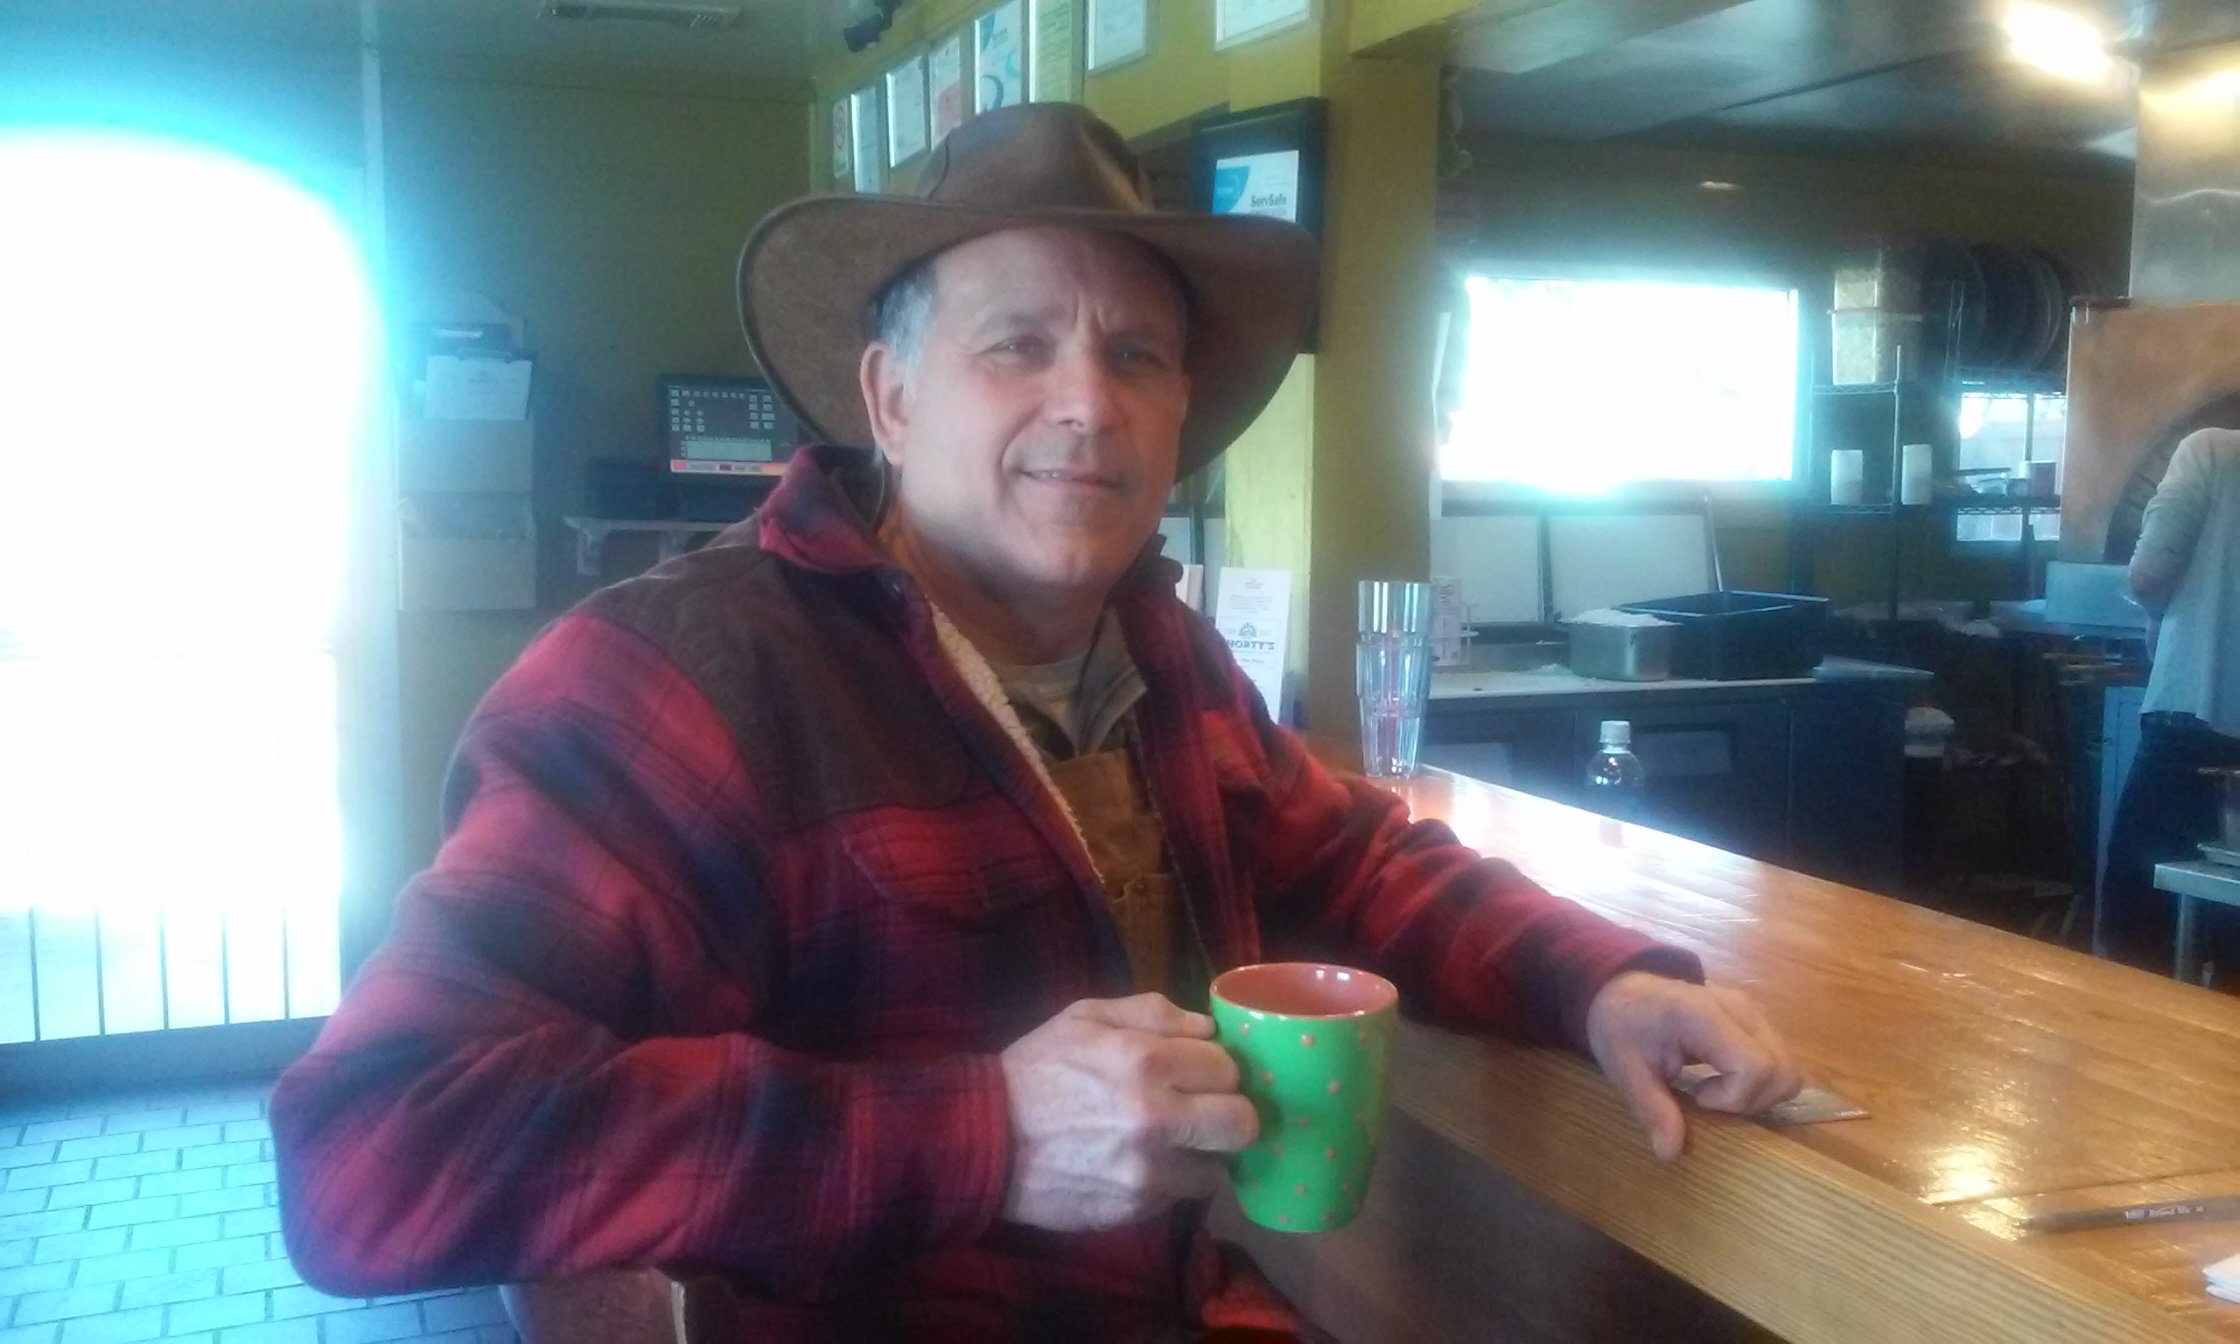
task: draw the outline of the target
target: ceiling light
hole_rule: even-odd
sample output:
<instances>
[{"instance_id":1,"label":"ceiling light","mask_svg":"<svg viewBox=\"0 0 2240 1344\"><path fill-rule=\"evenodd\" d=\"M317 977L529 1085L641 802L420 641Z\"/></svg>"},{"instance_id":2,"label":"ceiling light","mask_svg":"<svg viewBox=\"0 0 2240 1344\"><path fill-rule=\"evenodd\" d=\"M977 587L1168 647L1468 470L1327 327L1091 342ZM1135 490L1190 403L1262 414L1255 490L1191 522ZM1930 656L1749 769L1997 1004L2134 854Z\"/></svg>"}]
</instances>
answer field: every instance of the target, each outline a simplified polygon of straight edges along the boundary
<instances>
[{"instance_id":1,"label":"ceiling light","mask_svg":"<svg viewBox=\"0 0 2240 1344\"><path fill-rule=\"evenodd\" d=\"M2192 87L2191 91L2197 99L2221 101L2240 98L2240 66L2234 66L2200 78Z\"/></svg>"},{"instance_id":2,"label":"ceiling light","mask_svg":"<svg viewBox=\"0 0 2240 1344\"><path fill-rule=\"evenodd\" d=\"M2016 3L2009 7L2003 24L2012 56L2049 74L2079 83L2098 84L2107 83L2116 72L2119 64L2109 51L2106 37L2094 23L2071 11L2037 3Z\"/></svg>"},{"instance_id":3,"label":"ceiling light","mask_svg":"<svg viewBox=\"0 0 2240 1344\"><path fill-rule=\"evenodd\" d=\"M1725 180L1707 179L1699 182L1698 186L1702 190L1715 193L1732 193L1742 190L1741 183Z\"/></svg>"},{"instance_id":4,"label":"ceiling light","mask_svg":"<svg viewBox=\"0 0 2240 1344\"><path fill-rule=\"evenodd\" d=\"M546 0L539 13L543 18L571 20L652 22L691 30L714 30L735 27L743 16L743 5L699 3L694 0Z\"/></svg>"}]
</instances>

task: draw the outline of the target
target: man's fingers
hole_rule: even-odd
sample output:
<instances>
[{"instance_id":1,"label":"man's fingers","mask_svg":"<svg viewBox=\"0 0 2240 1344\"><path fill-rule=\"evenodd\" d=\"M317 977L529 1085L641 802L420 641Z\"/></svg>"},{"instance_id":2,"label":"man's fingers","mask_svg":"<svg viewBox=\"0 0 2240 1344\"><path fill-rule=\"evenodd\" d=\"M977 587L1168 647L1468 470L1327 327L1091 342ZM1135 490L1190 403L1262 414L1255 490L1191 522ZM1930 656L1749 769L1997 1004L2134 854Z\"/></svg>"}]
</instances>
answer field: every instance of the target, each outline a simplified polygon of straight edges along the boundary
<instances>
[{"instance_id":1,"label":"man's fingers","mask_svg":"<svg viewBox=\"0 0 2240 1344\"><path fill-rule=\"evenodd\" d=\"M1227 1050L1209 1041L1177 1039L1158 1042L1153 1048L1154 1054L1151 1066L1158 1081L1182 1093L1234 1093L1238 1091L1240 1079L1237 1063Z\"/></svg>"},{"instance_id":2,"label":"man's fingers","mask_svg":"<svg viewBox=\"0 0 2240 1344\"><path fill-rule=\"evenodd\" d=\"M1714 991L1730 1016L1772 1055L1783 1062L1792 1072L1796 1071L1796 1061L1787 1043L1755 1003L1743 993L1717 986ZM1785 1095L1774 1100L1787 1100Z\"/></svg>"},{"instance_id":3,"label":"man's fingers","mask_svg":"<svg viewBox=\"0 0 2240 1344\"><path fill-rule=\"evenodd\" d=\"M1250 1145L1259 1135L1258 1115L1252 1103L1237 1093L1221 1094L1176 1094L1167 1128L1167 1138L1174 1147L1206 1153L1235 1153Z\"/></svg>"},{"instance_id":4,"label":"man's fingers","mask_svg":"<svg viewBox=\"0 0 2240 1344\"><path fill-rule=\"evenodd\" d=\"M1683 1043L1691 1056L1710 1065L1719 1075L1702 1083L1694 1092L1695 1102L1708 1109L1748 1115L1795 1095L1802 1083L1797 1070L1777 1037L1770 1044L1751 1029L1733 1009L1749 1007L1721 1001L1711 1010L1691 1020Z\"/></svg>"},{"instance_id":5,"label":"man's fingers","mask_svg":"<svg viewBox=\"0 0 2240 1344\"><path fill-rule=\"evenodd\" d=\"M1151 992L1115 999L1090 999L1078 1001L1067 1009L1070 1014L1111 1027L1141 1031L1158 1035L1210 1039L1215 1031L1211 1017L1182 1009L1162 994Z\"/></svg>"},{"instance_id":6,"label":"man's fingers","mask_svg":"<svg viewBox=\"0 0 2240 1344\"><path fill-rule=\"evenodd\" d=\"M1678 1157L1684 1144L1685 1121L1669 1084L1661 1078L1638 1051L1628 1046L1619 1046L1607 1063L1608 1074L1634 1118L1647 1135L1653 1152L1660 1160L1670 1162Z\"/></svg>"}]
</instances>

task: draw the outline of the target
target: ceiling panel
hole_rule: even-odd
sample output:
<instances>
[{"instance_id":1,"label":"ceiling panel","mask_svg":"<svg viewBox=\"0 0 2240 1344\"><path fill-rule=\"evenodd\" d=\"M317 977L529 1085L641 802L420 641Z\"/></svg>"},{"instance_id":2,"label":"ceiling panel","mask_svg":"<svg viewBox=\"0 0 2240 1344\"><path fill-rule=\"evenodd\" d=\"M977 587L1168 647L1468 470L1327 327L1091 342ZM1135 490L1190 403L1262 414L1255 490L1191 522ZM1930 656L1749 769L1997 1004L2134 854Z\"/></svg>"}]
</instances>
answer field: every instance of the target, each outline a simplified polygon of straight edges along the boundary
<instances>
[{"instance_id":1,"label":"ceiling panel","mask_svg":"<svg viewBox=\"0 0 2240 1344\"><path fill-rule=\"evenodd\" d=\"M1986 21L1972 4L1952 0L1748 0L1635 36L1569 60L1517 75L1475 70L1463 83L1465 115L1473 130L1590 139L1626 134L1976 46L1987 37Z\"/></svg>"},{"instance_id":2,"label":"ceiling panel","mask_svg":"<svg viewBox=\"0 0 2240 1344\"><path fill-rule=\"evenodd\" d=\"M2128 88L2087 91L2036 74L2007 57L2002 22L2012 0L1544 0L1538 5L1492 13L1456 35L1450 50L1468 132L1577 139L1629 136L1727 145L1805 148L1828 144L2061 157L2075 163L2122 154L2135 118ZM2187 46L2240 39L2240 0L2042 0L2090 17L2132 59L2145 60Z\"/></svg>"},{"instance_id":3,"label":"ceiling panel","mask_svg":"<svg viewBox=\"0 0 2240 1344\"><path fill-rule=\"evenodd\" d=\"M1854 79L1734 107L1675 125L1674 132L1706 131L1761 132L1926 146L2014 149L2036 155L2102 152L2087 148L2118 136L2135 125L2135 107L2129 89L2092 90L2044 77L1994 51L1972 51L1928 59Z\"/></svg>"}]
</instances>

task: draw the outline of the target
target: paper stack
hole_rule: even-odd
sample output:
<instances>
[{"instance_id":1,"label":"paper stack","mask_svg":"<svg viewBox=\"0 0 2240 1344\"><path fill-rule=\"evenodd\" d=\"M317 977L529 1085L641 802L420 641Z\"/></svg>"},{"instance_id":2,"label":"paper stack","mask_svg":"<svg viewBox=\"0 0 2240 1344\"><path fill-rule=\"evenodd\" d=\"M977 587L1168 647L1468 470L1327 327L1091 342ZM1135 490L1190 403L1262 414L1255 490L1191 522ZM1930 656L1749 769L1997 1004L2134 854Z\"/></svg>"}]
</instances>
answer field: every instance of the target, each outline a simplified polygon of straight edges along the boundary
<instances>
[{"instance_id":1,"label":"paper stack","mask_svg":"<svg viewBox=\"0 0 2240 1344\"><path fill-rule=\"evenodd\" d=\"M2235 1255L2210 1265L2204 1270L2207 1281L2207 1290L2211 1295L2227 1301L2240 1303L2240 1255Z\"/></svg>"}]
</instances>

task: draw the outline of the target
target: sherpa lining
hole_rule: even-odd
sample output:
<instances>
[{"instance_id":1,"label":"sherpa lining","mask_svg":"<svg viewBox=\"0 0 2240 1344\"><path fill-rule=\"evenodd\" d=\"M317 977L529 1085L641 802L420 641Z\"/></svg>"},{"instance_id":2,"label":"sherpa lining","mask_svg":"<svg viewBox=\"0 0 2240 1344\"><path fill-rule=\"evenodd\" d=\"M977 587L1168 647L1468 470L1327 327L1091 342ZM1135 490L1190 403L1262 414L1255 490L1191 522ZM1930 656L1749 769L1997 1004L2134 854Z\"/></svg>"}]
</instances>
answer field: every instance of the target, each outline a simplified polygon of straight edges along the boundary
<instances>
[{"instance_id":1,"label":"sherpa lining","mask_svg":"<svg viewBox=\"0 0 2240 1344\"><path fill-rule=\"evenodd\" d=\"M1012 704L993 668L976 647L958 630L940 608L930 604L937 641L966 684L1000 726L1022 756L1066 820L1090 868L1102 880L1080 824L1061 791L1056 786L1041 753Z\"/></svg>"}]
</instances>

